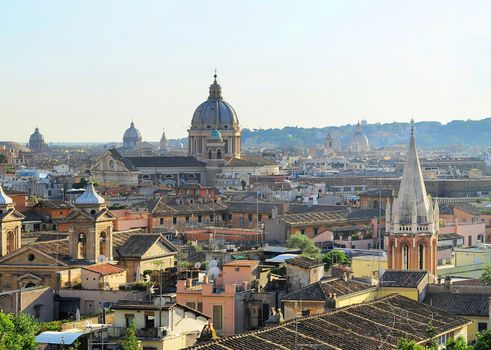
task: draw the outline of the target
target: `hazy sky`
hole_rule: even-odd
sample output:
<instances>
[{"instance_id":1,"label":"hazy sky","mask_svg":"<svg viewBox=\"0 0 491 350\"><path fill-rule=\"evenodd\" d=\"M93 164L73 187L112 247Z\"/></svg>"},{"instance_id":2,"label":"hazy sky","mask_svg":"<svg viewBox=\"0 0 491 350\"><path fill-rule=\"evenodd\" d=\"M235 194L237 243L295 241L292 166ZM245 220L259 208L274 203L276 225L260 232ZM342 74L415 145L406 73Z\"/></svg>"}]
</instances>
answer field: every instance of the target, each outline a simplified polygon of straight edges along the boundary
<instances>
[{"instance_id":1,"label":"hazy sky","mask_svg":"<svg viewBox=\"0 0 491 350\"><path fill-rule=\"evenodd\" d=\"M366 1L332 0L310 1L215 1L102 1L0 0L0 140L13 140L25 143L37 124L48 141L118 141L133 118L145 140L158 140L164 127L168 137L184 137L194 109L207 98L213 70L217 68L225 99L235 107L242 127L255 128L282 127L286 125L311 126L341 125L363 119L373 122L407 121L413 116L417 121L426 120L479 119L491 115L491 1Z\"/></svg>"}]
</instances>

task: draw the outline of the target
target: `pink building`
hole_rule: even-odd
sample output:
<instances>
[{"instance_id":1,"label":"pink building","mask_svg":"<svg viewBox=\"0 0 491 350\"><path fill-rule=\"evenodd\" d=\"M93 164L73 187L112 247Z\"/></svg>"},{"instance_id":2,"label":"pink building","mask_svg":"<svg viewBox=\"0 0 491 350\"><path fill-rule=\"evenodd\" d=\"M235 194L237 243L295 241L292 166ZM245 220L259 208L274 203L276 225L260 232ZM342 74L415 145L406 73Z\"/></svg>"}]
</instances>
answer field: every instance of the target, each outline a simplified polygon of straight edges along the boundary
<instances>
[{"instance_id":1,"label":"pink building","mask_svg":"<svg viewBox=\"0 0 491 350\"><path fill-rule=\"evenodd\" d=\"M114 231L121 231L140 228L143 229L148 229L148 211L139 211L124 209L118 209L116 210L110 210L111 214L117 218L114 222Z\"/></svg>"},{"instance_id":2,"label":"pink building","mask_svg":"<svg viewBox=\"0 0 491 350\"><path fill-rule=\"evenodd\" d=\"M258 261L246 260L228 262L223 265L223 269L220 275L214 282L210 282L206 276L201 284L191 279L177 281L177 302L197 310L211 317L215 329L220 336L228 336L246 331L246 300L251 294L250 285L256 278L258 271Z\"/></svg>"}]
</instances>

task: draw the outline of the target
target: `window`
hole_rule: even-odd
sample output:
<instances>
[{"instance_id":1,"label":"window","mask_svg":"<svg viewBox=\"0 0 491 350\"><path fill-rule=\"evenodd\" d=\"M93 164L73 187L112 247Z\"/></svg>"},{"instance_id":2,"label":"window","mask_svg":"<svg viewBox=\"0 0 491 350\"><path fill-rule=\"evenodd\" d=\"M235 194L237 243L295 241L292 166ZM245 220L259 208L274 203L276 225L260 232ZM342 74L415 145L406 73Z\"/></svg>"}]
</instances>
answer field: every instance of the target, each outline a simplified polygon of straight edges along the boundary
<instances>
[{"instance_id":1,"label":"window","mask_svg":"<svg viewBox=\"0 0 491 350\"><path fill-rule=\"evenodd\" d=\"M210 216L210 222L213 222L214 220L214 216L212 213Z\"/></svg>"},{"instance_id":2,"label":"window","mask_svg":"<svg viewBox=\"0 0 491 350\"><path fill-rule=\"evenodd\" d=\"M468 246L472 246L472 237L470 234L468 237Z\"/></svg>"},{"instance_id":3,"label":"window","mask_svg":"<svg viewBox=\"0 0 491 350\"><path fill-rule=\"evenodd\" d=\"M420 270L424 270L424 245L422 244L419 245L418 254L418 267Z\"/></svg>"},{"instance_id":4,"label":"window","mask_svg":"<svg viewBox=\"0 0 491 350\"><path fill-rule=\"evenodd\" d=\"M235 267L235 272L239 272L240 271L240 267Z\"/></svg>"},{"instance_id":5,"label":"window","mask_svg":"<svg viewBox=\"0 0 491 350\"><path fill-rule=\"evenodd\" d=\"M125 314L125 319L126 327L129 327L133 321L134 317L134 315L132 314Z\"/></svg>"},{"instance_id":6,"label":"window","mask_svg":"<svg viewBox=\"0 0 491 350\"><path fill-rule=\"evenodd\" d=\"M404 245L402 248L402 269L405 270L409 269L409 249L407 245Z\"/></svg>"},{"instance_id":7,"label":"window","mask_svg":"<svg viewBox=\"0 0 491 350\"><path fill-rule=\"evenodd\" d=\"M202 302L198 302L197 305L197 310L200 312L204 311L203 310L203 304Z\"/></svg>"},{"instance_id":8,"label":"window","mask_svg":"<svg viewBox=\"0 0 491 350\"><path fill-rule=\"evenodd\" d=\"M217 152L217 159L221 159L222 157L222 153L221 149L218 149Z\"/></svg>"},{"instance_id":9,"label":"window","mask_svg":"<svg viewBox=\"0 0 491 350\"><path fill-rule=\"evenodd\" d=\"M305 235L305 229L301 229L300 233L303 235Z\"/></svg>"},{"instance_id":10,"label":"window","mask_svg":"<svg viewBox=\"0 0 491 350\"><path fill-rule=\"evenodd\" d=\"M173 224L176 225L177 223L177 217L173 217L172 220L173 218Z\"/></svg>"},{"instance_id":11,"label":"window","mask_svg":"<svg viewBox=\"0 0 491 350\"><path fill-rule=\"evenodd\" d=\"M252 223L253 221L253 215L252 214L248 214L248 219L249 223Z\"/></svg>"},{"instance_id":12,"label":"window","mask_svg":"<svg viewBox=\"0 0 491 350\"><path fill-rule=\"evenodd\" d=\"M185 219L186 224L188 224L190 220L190 217L188 216L186 216Z\"/></svg>"},{"instance_id":13,"label":"window","mask_svg":"<svg viewBox=\"0 0 491 350\"><path fill-rule=\"evenodd\" d=\"M164 218L160 218L160 225L164 225Z\"/></svg>"},{"instance_id":14,"label":"window","mask_svg":"<svg viewBox=\"0 0 491 350\"><path fill-rule=\"evenodd\" d=\"M145 312L145 328L155 328L155 320L154 313L152 312Z\"/></svg>"},{"instance_id":15,"label":"window","mask_svg":"<svg viewBox=\"0 0 491 350\"><path fill-rule=\"evenodd\" d=\"M200 223L202 222L202 216L200 215L198 215L197 219L199 224Z\"/></svg>"},{"instance_id":16,"label":"window","mask_svg":"<svg viewBox=\"0 0 491 350\"><path fill-rule=\"evenodd\" d=\"M190 308L195 309L195 302L186 302L186 306Z\"/></svg>"},{"instance_id":17,"label":"window","mask_svg":"<svg viewBox=\"0 0 491 350\"><path fill-rule=\"evenodd\" d=\"M310 314L310 310L308 309L306 310L302 310L302 316L309 316Z\"/></svg>"},{"instance_id":18,"label":"window","mask_svg":"<svg viewBox=\"0 0 491 350\"><path fill-rule=\"evenodd\" d=\"M478 332L482 332L487 330L487 323L485 322L478 322Z\"/></svg>"},{"instance_id":19,"label":"window","mask_svg":"<svg viewBox=\"0 0 491 350\"><path fill-rule=\"evenodd\" d=\"M213 315L212 320L213 318L213 324L216 330L222 330L223 326L223 314L222 305L213 305Z\"/></svg>"},{"instance_id":20,"label":"window","mask_svg":"<svg viewBox=\"0 0 491 350\"><path fill-rule=\"evenodd\" d=\"M314 228L313 235L314 233L314 236L318 235L318 228L316 228L318 227Z\"/></svg>"},{"instance_id":21,"label":"window","mask_svg":"<svg viewBox=\"0 0 491 350\"><path fill-rule=\"evenodd\" d=\"M29 254L27 257L28 261L34 261L35 257L33 254Z\"/></svg>"}]
</instances>

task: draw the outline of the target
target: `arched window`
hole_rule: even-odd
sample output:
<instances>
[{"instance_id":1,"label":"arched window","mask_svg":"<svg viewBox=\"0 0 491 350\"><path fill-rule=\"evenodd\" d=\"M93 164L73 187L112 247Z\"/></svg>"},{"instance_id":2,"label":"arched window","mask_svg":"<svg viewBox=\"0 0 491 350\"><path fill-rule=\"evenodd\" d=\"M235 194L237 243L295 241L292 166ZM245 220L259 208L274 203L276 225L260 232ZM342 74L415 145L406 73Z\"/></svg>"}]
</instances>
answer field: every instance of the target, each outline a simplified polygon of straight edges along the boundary
<instances>
[{"instance_id":1,"label":"arched window","mask_svg":"<svg viewBox=\"0 0 491 350\"><path fill-rule=\"evenodd\" d=\"M424 270L424 263L425 257L424 255L425 251L424 246L423 244L419 244L418 249L418 267L420 270Z\"/></svg>"},{"instance_id":2,"label":"arched window","mask_svg":"<svg viewBox=\"0 0 491 350\"><path fill-rule=\"evenodd\" d=\"M16 249L16 239L14 231L11 230L7 232L7 254L8 254L15 251Z\"/></svg>"},{"instance_id":3,"label":"arched window","mask_svg":"<svg viewBox=\"0 0 491 350\"><path fill-rule=\"evenodd\" d=\"M407 245L403 245L402 248L402 269L404 270L408 270L409 268L409 248Z\"/></svg>"},{"instance_id":4,"label":"arched window","mask_svg":"<svg viewBox=\"0 0 491 350\"><path fill-rule=\"evenodd\" d=\"M103 255L107 257L107 235L105 232L101 232L100 234L99 245L99 255Z\"/></svg>"},{"instance_id":5,"label":"arched window","mask_svg":"<svg viewBox=\"0 0 491 350\"><path fill-rule=\"evenodd\" d=\"M221 159L222 155L222 153L221 149L218 149L217 152L217 159Z\"/></svg>"},{"instance_id":6,"label":"arched window","mask_svg":"<svg viewBox=\"0 0 491 350\"><path fill-rule=\"evenodd\" d=\"M78 236L78 240L77 245L78 245L77 249L78 253L78 258L80 259L84 259L86 256L86 248L87 238L85 233L79 233Z\"/></svg>"},{"instance_id":7,"label":"arched window","mask_svg":"<svg viewBox=\"0 0 491 350\"><path fill-rule=\"evenodd\" d=\"M25 288L31 288L36 287L36 284L34 282L30 281L31 282L26 283L24 287Z\"/></svg>"},{"instance_id":8,"label":"arched window","mask_svg":"<svg viewBox=\"0 0 491 350\"><path fill-rule=\"evenodd\" d=\"M376 209L380 208L379 207L379 201L378 200L374 200L373 204L373 208Z\"/></svg>"},{"instance_id":9,"label":"arched window","mask_svg":"<svg viewBox=\"0 0 491 350\"><path fill-rule=\"evenodd\" d=\"M212 153L211 148L208 152L208 159L212 159Z\"/></svg>"}]
</instances>

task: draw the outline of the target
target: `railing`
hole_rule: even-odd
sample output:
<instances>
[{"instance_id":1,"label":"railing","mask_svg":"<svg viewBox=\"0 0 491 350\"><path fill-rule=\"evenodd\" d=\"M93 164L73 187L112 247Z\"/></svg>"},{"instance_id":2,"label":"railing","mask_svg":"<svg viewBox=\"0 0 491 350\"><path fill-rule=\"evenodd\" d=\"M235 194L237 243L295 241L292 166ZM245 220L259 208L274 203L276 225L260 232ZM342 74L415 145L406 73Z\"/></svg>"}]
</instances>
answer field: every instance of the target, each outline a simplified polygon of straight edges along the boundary
<instances>
[{"instance_id":1,"label":"railing","mask_svg":"<svg viewBox=\"0 0 491 350\"><path fill-rule=\"evenodd\" d=\"M136 336L140 338L158 338L158 328L142 328L136 330ZM109 327L108 328L108 336L114 338L123 338L126 336L127 328L125 327L115 326L111 326Z\"/></svg>"}]
</instances>

